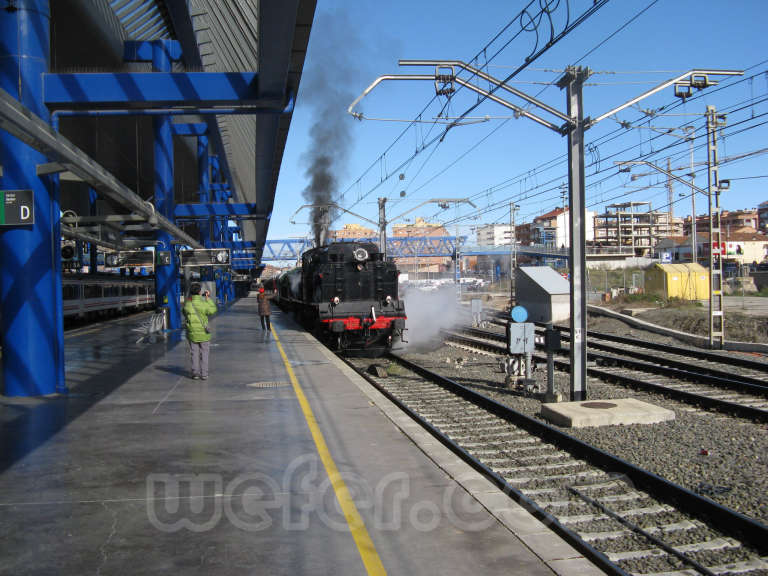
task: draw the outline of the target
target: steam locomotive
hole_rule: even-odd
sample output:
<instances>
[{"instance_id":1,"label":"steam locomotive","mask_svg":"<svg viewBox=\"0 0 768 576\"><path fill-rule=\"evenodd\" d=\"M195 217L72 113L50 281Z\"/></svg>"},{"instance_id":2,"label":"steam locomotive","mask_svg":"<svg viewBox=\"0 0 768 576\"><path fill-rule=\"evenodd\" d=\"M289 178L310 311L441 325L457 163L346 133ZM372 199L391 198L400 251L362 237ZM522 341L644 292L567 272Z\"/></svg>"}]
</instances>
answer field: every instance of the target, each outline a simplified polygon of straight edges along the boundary
<instances>
[{"instance_id":1,"label":"steam locomotive","mask_svg":"<svg viewBox=\"0 0 768 576\"><path fill-rule=\"evenodd\" d=\"M285 310L292 310L299 321L314 331L317 336L331 347L352 355L379 355L403 340L406 318L404 302L398 299L398 270L393 262L387 262L376 244L361 242L337 242L309 250L302 255L302 266L281 274L277 280L276 303Z\"/></svg>"}]
</instances>

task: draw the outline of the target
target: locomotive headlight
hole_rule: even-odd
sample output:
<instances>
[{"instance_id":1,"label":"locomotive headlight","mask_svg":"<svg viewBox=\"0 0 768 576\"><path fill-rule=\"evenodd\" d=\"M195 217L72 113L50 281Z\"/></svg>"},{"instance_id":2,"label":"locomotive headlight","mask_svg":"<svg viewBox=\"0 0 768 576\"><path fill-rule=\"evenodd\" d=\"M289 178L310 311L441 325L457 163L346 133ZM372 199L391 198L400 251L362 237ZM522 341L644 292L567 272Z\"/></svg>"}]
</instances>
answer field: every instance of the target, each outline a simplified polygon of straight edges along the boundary
<instances>
[{"instance_id":1,"label":"locomotive headlight","mask_svg":"<svg viewBox=\"0 0 768 576\"><path fill-rule=\"evenodd\" d=\"M388 305L392 303L392 297L388 295L387 295L385 299L385 301Z\"/></svg>"},{"instance_id":2,"label":"locomotive headlight","mask_svg":"<svg viewBox=\"0 0 768 576\"><path fill-rule=\"evenodd\" d=\"M367 251L363 248L358 248L353 251L353 255L355 259L359 262L363 262L368 259L369 255Z\"/></svg>"},{"instance_id":3,"label":"locomotive headlight","mask_svg":"<svg viewBox=\"0 0 768 576\"><path fill-rule=\"evenodd\" d=\"M340 304L340 299L338 296L336 296L331 299L332 305L336 306L336 305Z\"/></svg>"}]
</instances>

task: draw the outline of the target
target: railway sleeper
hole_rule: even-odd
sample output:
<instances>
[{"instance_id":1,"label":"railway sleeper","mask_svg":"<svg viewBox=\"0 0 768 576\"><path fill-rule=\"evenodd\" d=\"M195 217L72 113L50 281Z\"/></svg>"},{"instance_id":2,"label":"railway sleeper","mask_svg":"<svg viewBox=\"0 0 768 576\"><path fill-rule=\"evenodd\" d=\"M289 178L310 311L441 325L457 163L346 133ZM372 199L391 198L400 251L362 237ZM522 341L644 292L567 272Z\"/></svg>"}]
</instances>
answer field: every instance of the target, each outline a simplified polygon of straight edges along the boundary
<instances>
[{"instance_id":1,"label":"railway sleeper","mask_svg":"<svg viewBox=\"0 0 768 576\"><path fill-rule=\"evenodd\" d=\"M675 509L670 506L662 504L656 504L651 506L646 507L629 509L622 512L622 516L626 517L645 516L649 516L664 513L675 513ZM583 514L585 515L562 516L557 519L563 524L573 524L606 520L611 518L605 514Z\"/></svg>"},{"instance_id":2,"label":"railway sleeper","mask_svg":"<svg viewBox=\"0 0 768 576\"><path fill-rule=\"evenodd\" d=\"M712 550L721 550L727 548L737 548L741 547L741 543L735 540L728 538L716 538L711 540L707 541L677 546L674 548L679 552L685 554L696 552ZM658 548L650 548L652 549L630 550L622 552L605 552L609 559L614 562L653 556L663 556L669 554Z\"/></svg>"},{"instance_id":3,"label":"railway sleeper","mask_svg":"<svg viewBox=\"0 0 768 576\"><path fill-rule=\"evenodd\" d=\"M668 534L674 532L683 532L705 527L701 523L688 520L683 521L646 529L647 532L656 536ZM579 537L588 542L592 542L617 539L623 538L634 533L628 529L619 530L598 532L580 532Z\"/></svg>"},{"instance_id":4,"label":"railway sleeper","mask_svg":"<svg viewBox=\"0 0 768 576\"><path fill-rule=\"evenodd\" d=\"M570 480L575 477L581 478L590 477L600 477L605 475L605 472L594 470L587 470L579 472L575 472L563 475L538 476L520 477L503 476L511 484L528 484L534 482L561 482L570 483Z\"/></svg>"},{"instance_id":5,"label":"railway sleeper","mask_svg":"<svg viewBox=\"0 0 768 576\"><path fill-rule=\"evenodd\" d=\"M716 574L744 574L750 572L768 572L768 558L761 558L759 559L751 559L746 561L715 565L708 567L710 571ZM692 569L681 570L661 572L652 572L636 573L635 576L698 576L698 572Z\"/></svg>"}]
</instances>

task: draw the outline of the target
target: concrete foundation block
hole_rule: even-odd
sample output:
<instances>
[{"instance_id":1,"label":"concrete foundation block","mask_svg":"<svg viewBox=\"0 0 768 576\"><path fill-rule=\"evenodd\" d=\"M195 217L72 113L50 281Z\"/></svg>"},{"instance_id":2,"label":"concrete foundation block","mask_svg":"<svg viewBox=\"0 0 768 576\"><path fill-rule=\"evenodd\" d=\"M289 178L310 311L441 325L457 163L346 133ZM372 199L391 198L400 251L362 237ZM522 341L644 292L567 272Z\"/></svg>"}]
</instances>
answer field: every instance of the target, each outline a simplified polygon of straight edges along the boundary
<instances>
[{"instance_id":1,"label":"concrete foundation block","mask_svg":"<svg viewBox=\"0 0 768 576\"><path fill-rule=\"evenodd\" d=\"M631 398L625 399L595 400L549 404L542 404L541 415L550 422L556 425L566 427L587 427L611 425L650 424L672 420L676 417L674 411L657 406Z\"/></svg>"}]
</instances>

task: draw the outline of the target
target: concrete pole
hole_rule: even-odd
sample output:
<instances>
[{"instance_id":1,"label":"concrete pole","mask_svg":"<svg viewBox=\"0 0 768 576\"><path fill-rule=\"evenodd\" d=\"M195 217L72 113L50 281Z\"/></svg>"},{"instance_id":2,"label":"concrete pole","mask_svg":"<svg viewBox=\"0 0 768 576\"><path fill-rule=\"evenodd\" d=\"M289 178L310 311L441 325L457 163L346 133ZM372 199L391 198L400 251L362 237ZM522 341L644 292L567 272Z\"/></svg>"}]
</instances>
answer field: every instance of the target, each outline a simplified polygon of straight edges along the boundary
<instances>
[{"instance_id":1,"label":"concrete pole","mask_svg":"<svg viewBox=\"0 0 768 576\"><path fill-rule=\"evenodd\" d=\"M156 211L173 221L174 204L173 143L171 120L170 116L157 116L153 118L154 138L154 168L155 174L154 199ZM178 290L178 277L179 263L172 242L172 237L167 231L157 231L158 244L156 249L171 252L171 265L155 267L156 288L156 305L169 307L169 329L175 330L181 328L180 304ZM152 71L163 72L171 72L171 60L169 42L160 40L153 42L152 57Z\"/></svg>"},{"instance_id":2,"label":"concrete pole","mask_svg":"<svg viewBox=\"0 0 768 576\"><path fill-rule=\"evenodd\" d=\"M2 371L5 396L35 396L67 391L60 378L63 343L62 315L56 304L57 275L60 271L60 246L58 200L36 174L36 165L48 162L47 157L0 129L0 163L3 167L2 190L32 189L34 194L35 223L31 225L3 229L0 233L0 289L2 295L0 307L0 326L3 336ZM18 2L16 11L3 11L0 20L0 86L38 116L48 121L49 113L43 101L42 76L48 69L50 46L50 13L48 0Z\"/></svg>"},{"instance_id":3,"label":"concrete pole","mask_svg":"<svg viewBox=\"0 0 768 576\"><path fill-rule=\"evenodd\" d=\"M581 401L587 398L586 364L587 360L586 261L586 213L584 159L584 137L582 91L583 83L589 75L589 71L580 67L568 67L565 74L558 84L562 88L566 88L568 101L567 112L573 123L568 135L569 195L569 207L570 241L569 252L571 268L570 279L571 294L570 317L571 340L570 353L570 371L571 401Z\"/></svg>"},{"instance_id":4,"label":"concrete pole","mask_svg":"<svg viewBox=\"0 0 768 576\"><path fill-rule=\"evenodd\" d=\"M379 214L379 246L383 259L386 260L387 251L386 250L386 212L385 210L386 198L378 198Z\"/></svg>"}]
</instances>

